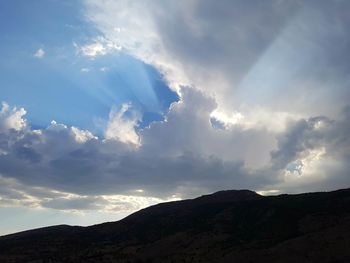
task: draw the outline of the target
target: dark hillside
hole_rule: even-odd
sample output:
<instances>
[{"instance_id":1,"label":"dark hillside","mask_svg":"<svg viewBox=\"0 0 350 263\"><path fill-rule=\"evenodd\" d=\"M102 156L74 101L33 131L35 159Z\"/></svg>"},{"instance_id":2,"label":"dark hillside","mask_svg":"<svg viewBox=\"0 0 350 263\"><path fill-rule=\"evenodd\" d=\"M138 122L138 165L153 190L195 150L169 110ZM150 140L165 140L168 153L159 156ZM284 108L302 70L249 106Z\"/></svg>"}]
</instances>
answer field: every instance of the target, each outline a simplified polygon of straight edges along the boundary
<instances>
[{"instance_id":1,"label":"dark hillside","mask_svg":"<svg viewBox=\"0 0 350 263\"><path fill-rule=\"evenodd\" d=\"M223 191L193 199L159 204L139 211L120 221L85 227L56 226L28 231L6 236L0 237L0 262L165 262L234 262L325 262L350 262L350 189L331 192L273 196L263 197L249 190Z\"/></svg>"}]
</instances>

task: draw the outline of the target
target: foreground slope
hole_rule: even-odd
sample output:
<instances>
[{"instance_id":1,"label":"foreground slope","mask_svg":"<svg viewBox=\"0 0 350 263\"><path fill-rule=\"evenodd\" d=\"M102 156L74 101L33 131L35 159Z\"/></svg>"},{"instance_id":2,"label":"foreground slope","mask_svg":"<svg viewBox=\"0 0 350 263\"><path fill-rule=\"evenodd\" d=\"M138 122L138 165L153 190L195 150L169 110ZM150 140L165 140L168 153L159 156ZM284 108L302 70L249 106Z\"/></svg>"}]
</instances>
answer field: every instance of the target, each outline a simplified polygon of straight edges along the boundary
<instances>
[{"instance_id":1,"label":"foreground slope","mask_svg":"<svg viewBox=\"0 0 350 263\"><path fill-rule=\"evenodd\" d=\"M120 221L85 227L57 226L27 231L11 235L0 237L0 262L152 262L320 262L350 262L350 189L325 193L315 193L295 195L286 195L263 197L249 190L224 191L190 200L159 204L139 211Z\"/></svg>"}]
</instances>

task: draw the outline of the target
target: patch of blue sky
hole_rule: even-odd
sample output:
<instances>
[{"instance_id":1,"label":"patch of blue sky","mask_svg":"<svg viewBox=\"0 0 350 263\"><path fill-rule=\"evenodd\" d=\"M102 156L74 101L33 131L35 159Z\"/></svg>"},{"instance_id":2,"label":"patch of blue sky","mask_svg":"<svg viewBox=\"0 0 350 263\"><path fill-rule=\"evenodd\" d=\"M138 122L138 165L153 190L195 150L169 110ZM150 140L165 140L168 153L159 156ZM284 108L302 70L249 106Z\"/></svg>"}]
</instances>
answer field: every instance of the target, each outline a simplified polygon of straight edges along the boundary
<instances>
[{"instance_id":1,"label":"patch of blue sky","mask_svg":"<svg viewBox=\"0 0 350 263\"><path fill-rule=\"evenodd\" d=\"M0 100L5 101L13 105L23 106L28 112L27 118L33 127L45 127L53 120L91 130L98 134L102 131L96 123L97 118L107 120L110 109L113 105L118 106L124 103L131 103L135 109L141 112L143 116L139 128L143 128L153 121L162 120L171 103L178 100L178 96L168 88L162 76L155 68L119 51L114 52L91 59L78 54L74 43L81 45L86 44L99 35L83 18L79 1L61 1L49 0L25 1L0 1L0 31L2 38L0 45ZM42 58L38 58L33 55L38 49L42 49L45 53Z\"/></svg>"}]
</instances>

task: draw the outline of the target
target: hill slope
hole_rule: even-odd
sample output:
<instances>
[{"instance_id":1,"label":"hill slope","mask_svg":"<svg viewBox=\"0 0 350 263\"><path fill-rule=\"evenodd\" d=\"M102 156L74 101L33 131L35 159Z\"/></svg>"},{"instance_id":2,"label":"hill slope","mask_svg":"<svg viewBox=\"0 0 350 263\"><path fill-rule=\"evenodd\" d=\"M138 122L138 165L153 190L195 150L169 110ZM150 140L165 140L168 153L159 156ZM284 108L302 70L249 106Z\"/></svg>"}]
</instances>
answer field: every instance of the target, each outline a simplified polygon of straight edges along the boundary
<instances>
[{"instance_id":1,"label":"hill slope","mask_svg":"<svg viewBox=\"0 0 350 263\"><path fill-rule=\"evenodd\" d=\"M0 237L0 262L150 262L318 262L350 262L350 189L325 193L317 193L263 197L251 191L246 190L232 191L223 191L194 199L160 204L139 211L120 221L85 227L56 226L28 231Z\"/></svg>"}]
</instances>

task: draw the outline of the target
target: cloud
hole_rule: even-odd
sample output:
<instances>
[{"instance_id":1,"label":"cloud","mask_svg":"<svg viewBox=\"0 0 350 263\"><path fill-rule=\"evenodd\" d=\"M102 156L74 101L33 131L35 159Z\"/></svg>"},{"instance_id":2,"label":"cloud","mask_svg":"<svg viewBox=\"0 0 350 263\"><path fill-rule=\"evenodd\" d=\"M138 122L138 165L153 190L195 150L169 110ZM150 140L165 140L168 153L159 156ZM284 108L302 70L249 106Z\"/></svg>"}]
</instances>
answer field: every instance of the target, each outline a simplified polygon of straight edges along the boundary
<instances>
[{"instance_id":1,"label":"cloud","mask_svg":"<svg viewBox=\"0 0 350 263\"><path fill-rule=\"evenodd\" d=\"M106 38L119 45L130 54L154 66L163 73L171 88L181 94L181 102L173 105L166 117L166 121L153 124L139 134L142 146L140 152L151 152L156 155L175 156L189 151L205 158L211 155L223 161L240 162L247 177L256 172L269 179L271 184L261 187L271 187L275 184L287 191L298 191L303 188L307 190L337 185L328 181L344 179L342 171L348 157L344 145L332 147L334 140L343 136L338 132L326 132L324 127L338 127L331 130L346 130L345 125L339 125L345 117L338 114L347 105L350 97L348 63L343 54L349 53L349 19L345 11L350 5L346 2L310 1L306 2L270 1L261 2L231 1L216 2L192 0L184 2L160 1L105 1L85 0L86 17ZM319 171L323 170L340 175L337 179ZM344 154L337 163L335 156L341 148ZM181 90L182 85L197 91ZM315 145L316 136L324 136Z\"/></svg>"},{"instance_id":2,"label":"cloud","mask_svg":"<svg viewBox=\"0 0 350 263\"><path fill-rule=\"evenodd\" d=\"M106 203L102 198L98 197L83 196L75 195L70 195L68 194L67 196L61 197L56 198L43 201L39 204L43 207L47 208L51 208L59 210L75 210L79 211L90 210L103 210L104 206Z\"/></svg>"},{"instance_id":3,"label":"cloud","mask_svg":"<svg viewBox=\"0 0 350 263\"><path fill-rule=\"evenodd\" d=\"M243 179L245 174L250 174L240 156L239 149L225 159L221 158L227 152L232 151L232 146L228 145L219 152L226 139L232 131L223 132L212 128L209 121L209 115L215 102L192 90L184 91L182 97L185 102L174 105L165 122L155 124L145 129L140 131L140 144L137 149L130 143L130 139L135 137L126 134L130 132L134 135L134 119L123 128L124 122L119 123L124 116L127 107L112 114L110 125L115 125L115 135L112 128L107 126L110 136L103 139L98 139L89 132L57 123L53 121L47 128L39 130L25 129L17 132L9 130L1 133L1 149L4 154L0 158L0 174L7 178L14 178L20 182L29 186L46 187L60 191L82 195L121 194L135 194L152 197L168 198L174 195L179 196L190 196L186 189L192 189L190 193L203 192L210 190L218 190L225 185L230 185L234 188L253 186L261 183L266 179L262 178L253 183L252 177Z\"/></svg>"},{"instance_id":4,"label":"cloud","mask_svg":"<svg viewBox=\"0 0 350 263\"><path fill-rule=\"evenodd\" d=\"M32 55L35 57L40 59L44 57L45 55L45 51L41 48L40 48Z\"/></svg>"},{"instance_id":5,"label":"cloud","mask_svg":"<svg viewBox=\"0 0 350 263\"><path fill-rule=\"evenodd\" d=\"M27 126L19 130L4 127L0 135L0 173L5 186L1 192L2 204L22 205L29 204L34 207L49 207L61 210L95 210L118 209L127 206L127 199L120 204L112 196L141 197L155 202L175 198L184 198L224 189L248 188L261 191L299 192L303 190L321 190L338 188L350 183L347 175L350 141L346 138L349 131L349 115L345 111L341 119L333 120L326 117L315 117L307 119L291 120L286 130L275 133L261 128L248 129L234 126L229 129L216 129L210 124L211 113L216 106L215 100L194 89L185 88L181 89L181 101L172 105L165 121L152 124L138 133L139 146L135 148L129 139L120 139L128 132L135 133L133 116L126 128L119 123L129 108L125 106L119 111L114 109L111 120L116 136L111 138L97 138L91 132L53 122L46 129L34 130ZM5 104L2 117L0 123L4 123L9 113L14 114L16 110Z\"/></svg>"},{"instance_id":6,"label":"cloud","mask_svg":"<svg viewBox=\"0 0 350 263\"><path fill-rule=\"evenodd\" d=\"M120 195L80 195L72 193L63 192L44 187L29 186L22 184L15 179L11 178L7 178L0 176L0 207L22 207L38 209L46 208L70 212L77 212L82 213L90 211L106 212L111 213L129 213L141 209L150 205L165 201L176 200L176 198L166 199L161 199L149 197L134 196Z\"/></svg>"},{"instance_id":7,"label":"cloud","mask_svg":"<svg viewBox=\"0 0 350 263\"><path fill-rule=\"evenodd\" d=\"M17 109L16 107L12 109L10 109L9 105L3 101L2 106L0 113L1 124L0 127L0 131L5 130L9 130L13 129L14 130L19 131L25 128L27 124L26 120L22 118L26 113L27 112L23 108Z\"/></svg>"},{"instance_id":8,"label":"cloud","mask_svg":"<svg viewBox=\"0 0 350 263\"><path fill-rule=\"evenodd\" d=\"M332 120L324 116L316 117L294 121L290 123L286 132L278 136L278 145L277 149L271 152L271 164L274 170L281 171L284 178L284 188L288 191L293 191L293 189L302 189L306 190L312 188L317 190L334 189L348 187L350 184L350 179L347 175L350 168L348 162L350 155L349 147L350 143L348 136L350 129L349 121L350 117L345 108L340 119L336 120Z\"/></svg>"},{"instance_id":9,"label":"cloud","mask_svg":"<svg viewBox=\"0 0 350 263\"><path fill-rule=\"evenodd\" d=\"M275 133L264 128L258 127L253 128L237 125L232 126L228 129L215 129L210 121L212 117L212 112L216 109L217 105L215 99L207 96L200 91L189 88L183 88L181 91L181 103L173 104L169 112L166 117L166 122L154 123L149 129L145 129L142 133L141 140L143 146L142 150L146 149L155 154L165 155L169 154L173 155L180 154L184 152L193 152L207 156L209 155L216 156L226 161L242 161L250 169L260 167L267 163L270 157L269 153L275 146Z\"/></svg>"},{"instance_id":10,"label":"cloud","mask_svg":"<svg viewBox=\"0 0 350 263\"><path fill-rule=\"evenodd\" d=\"M283 1L224 1L217 2L204 0L174 1L107 1L85 0L86 18L100 31L101 36L76 47L78 55L93 58L121 50L157 68L164 76L170 87L179 93L180 101L172 104L163 121L153 123L142 129L138 125L142 117L129 103L111 109L103 137L99 138L89 131L53 122L48 127L38 130L32 129L25 118L25 110L3 105L0 115L0 173L2 179L11 191L2 188L2 203L49 207L60 210L133 209L145 198L145 204L173 198L183 198L224 189L248 188L266 193L298 192L316 190L328 190L349 186L349 114L348 63L342 54L349 54L347 3Z\"/></svg>"},{"instance_id":11,"label":"cloud","mask_svg":"<svg viewBox=\"0 0 350 263\"><path fill-rule=\"evenodd\" d=\"M135 129L140 121L142 117L137 112L131 109L131 105L126 103L122 105L120 109L112 108L109 115L109 119L105 133L105 138L108 140L118 140L124 143L129 143L133 144L137 146L139 145L140 141L139 137Z\"/></svg>"},{"instance_id":12,"label":"cloud","mask_svg":"<svg viewBox=\"0 0 350 263\"><path fill-rule=\"evenodd\" d=\"M350 95L348 87L348 63L342 54L349 53L349 39L348 17L345 11L349 6L348 2L310 1L305 2L272 0L263 2L227 1L214 2L205 0L176 1L131 1L125 0L115 1L109 0L105 1L85 0L86 17L104 36L114 43L118 43L124 50L145 62L153 65L162 72L172 88L177 91L181 85L197 87L207 95L214 96L220 110L230 116L237 113L242 114L250 125L263 125L270 128L272 118L265 117L273 114L282 119L277 128L284 129L288 117L295 118L325 115L335 118L338 113L348 102ZM259 118L260 112L264 112L263 118ZM124 30L114 30L120 27Z\"/></svg>"},{"instance_id":13,"label":"cloud","mask_svg":"<svg viewBox=\"0 0 350 263\"><path fill-rule=\"evenodd\" d=\"M81 71L83 73L91 72L89 71L92 69L86 68L81 68L80 72Z\"/></svg>"},{"instance_id":14,"label":"cloud","mask_svg":"<svg viewBox=\"0 0 350 263\"><path fill-rule=\"evenodd\" d=\"M97 57L98 56L102 56L116 50L121 50L121 47L113 42L101 36L96 38L91 43L80 46L78 44L74 43L74 45L77 51L77 54L88 57L93 58Z\"/></svg>"},{"instance_id":15,"label":"cloud","mask_svg":"<svg viewBox=\"0 0 350 263\"><path fill-rule=\"evenodd\" d=\"M84 143L92 139L98 139L97 137L93 135L90 131L86 130L80 130L79 128L71 126L71 132L72 132L74 136L76 141L79 143Z\"/></svg>"}]
</instances>

